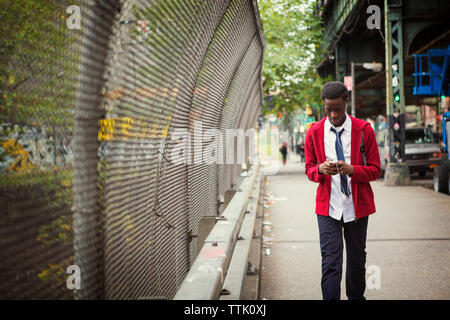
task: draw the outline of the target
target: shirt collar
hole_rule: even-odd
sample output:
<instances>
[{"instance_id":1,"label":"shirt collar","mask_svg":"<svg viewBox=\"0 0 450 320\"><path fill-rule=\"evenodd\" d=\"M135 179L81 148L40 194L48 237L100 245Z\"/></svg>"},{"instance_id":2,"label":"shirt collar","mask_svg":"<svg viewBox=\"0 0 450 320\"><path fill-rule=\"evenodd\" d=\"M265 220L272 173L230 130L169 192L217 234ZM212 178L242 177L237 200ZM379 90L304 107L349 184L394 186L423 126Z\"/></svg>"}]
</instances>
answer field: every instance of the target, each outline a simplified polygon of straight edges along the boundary
<instances>
[{"instance_id":1,"label":"shirt collar","mask_svg":"<svg viewBox=\"0 0 450 320\"><path fill-rule=\"evenodd\" d=\"M351 126L351 120L347 113L345 113L346 118L344 122L341 127L337 127L333 126L329 120L327 116L327 118L325 122L325 129L328 131L326 132L330 131L331 127L338 129L339 128L339 130L335 130L338 132L343 129L344 129L348 132L350 132Z\"/></svg>"}]
</instances>

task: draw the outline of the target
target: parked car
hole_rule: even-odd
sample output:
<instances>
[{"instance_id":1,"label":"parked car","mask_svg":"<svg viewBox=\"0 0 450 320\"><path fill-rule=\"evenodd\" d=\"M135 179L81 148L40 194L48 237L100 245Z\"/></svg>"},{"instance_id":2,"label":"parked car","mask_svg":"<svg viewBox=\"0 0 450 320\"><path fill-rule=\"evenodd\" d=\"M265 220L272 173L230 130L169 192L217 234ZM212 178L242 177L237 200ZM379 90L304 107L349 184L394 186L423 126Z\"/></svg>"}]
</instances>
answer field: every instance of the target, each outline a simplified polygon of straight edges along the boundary
<instances>
[{"instance_id":1,"label":"parked car","mask_svg":"<svg viewBox=\"0 0 450 320\"><path fill-rule=\"evenodd\" d=\"M420 128L405 128L405 148L406 162L411 173L418 172L420 176L425 176L427 171L432 171L434 167L440 163L441 159L441 151L440 146L431 129L422 127ZM389 153L387 139L387 130L386 130L381 141L378 141L380 155L382 174L384 174L389 158Z\"/></svg>"}]
</instances>

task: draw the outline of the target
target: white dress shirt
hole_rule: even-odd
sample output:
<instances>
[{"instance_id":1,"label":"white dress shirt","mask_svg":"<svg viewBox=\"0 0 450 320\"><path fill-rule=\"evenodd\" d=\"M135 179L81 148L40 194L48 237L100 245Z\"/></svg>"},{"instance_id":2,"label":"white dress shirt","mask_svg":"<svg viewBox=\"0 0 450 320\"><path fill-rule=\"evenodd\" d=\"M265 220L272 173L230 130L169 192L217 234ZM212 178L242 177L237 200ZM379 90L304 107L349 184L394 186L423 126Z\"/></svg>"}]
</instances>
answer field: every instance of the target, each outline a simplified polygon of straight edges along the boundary
<instances>
[{"instance_id":1,"label":"white dress shirt","mask_svg":"<svg viewBox=\"0 0 450 320\"><path fill-rule=\"evenodd\" d=\"M339 173L331 176L331 191L329 207L329 215L336 220L341 220L342 216L343 216L344 223L356 220L355 219L355 213L352 195L351 179L348 175L347 177L348 187L350 191L350 195L348 198L341 190L341 178ZM345 162L350 164L351 154L351 131L352 125L350 117L346 114L346 119L341 127L334 127L331 123L328 118L325 120L324 129L324 142L326 159L334 161L338 160L336 152L335 143L337 137L335 133L331 131L331 127L335 128L335 129L338 134L343 129L345 129L341 136L342 143Z\"/></svg>"}]
</instances>

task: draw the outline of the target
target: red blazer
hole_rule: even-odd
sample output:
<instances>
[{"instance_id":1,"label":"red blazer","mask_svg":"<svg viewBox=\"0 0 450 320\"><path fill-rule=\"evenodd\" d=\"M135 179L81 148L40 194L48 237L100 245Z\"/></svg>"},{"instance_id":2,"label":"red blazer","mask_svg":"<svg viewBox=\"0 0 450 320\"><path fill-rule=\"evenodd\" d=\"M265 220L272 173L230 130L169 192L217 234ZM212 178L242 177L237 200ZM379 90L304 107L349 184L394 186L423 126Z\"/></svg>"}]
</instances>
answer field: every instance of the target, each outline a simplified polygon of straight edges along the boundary
<instances>
[{"instance_id":1,"label":"red blazer","mask_svg":"<svg viewBox=\"0 0 450 320\"><path fill-rule=\"evenodd\" d=\"M363 120L355 118L349 115L352 122L351 143L351 164L354 168L354 172L351 176L352 195L355 211L356 220L357 219L367 216L375 212L374 196L369 181L377 180L381 176L380 160L379 153L374 131L370 124ZM319 183L316 195L316 214L329 216L329 205L331 190L331 175L319 174L318 169L319 165L326 160L324 144L324 123L327 118L326 116L318 123L314 123L307 132L305 142L305 170L309 180ZM363 165L363 159L360 151L362 132L364 133L364 144L366 160L366 166Z\"/></svg>"}]
</instances>

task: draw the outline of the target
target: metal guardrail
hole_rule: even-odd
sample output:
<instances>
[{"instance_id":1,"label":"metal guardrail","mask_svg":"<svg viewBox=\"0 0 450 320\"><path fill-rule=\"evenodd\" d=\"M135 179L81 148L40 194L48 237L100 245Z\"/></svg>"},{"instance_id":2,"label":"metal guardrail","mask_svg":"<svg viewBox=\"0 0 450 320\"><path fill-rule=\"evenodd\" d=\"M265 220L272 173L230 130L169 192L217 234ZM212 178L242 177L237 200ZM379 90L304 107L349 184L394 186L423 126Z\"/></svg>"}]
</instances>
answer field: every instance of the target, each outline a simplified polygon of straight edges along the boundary
<instances>
[{"instance_id":1,"label":"metal guardrail","mask_svg":"<svg viewBox=\"0 0 450 320\"><path fill-rule=\"evenodd\" d=\"M255 232L254 231L257 224L256 221L258 210L258 205L260 198L261 177L257 177L256 180L255 185L251 193L237 240L228 269L227 274L222 287L222 295L218 298L221 300L240 300L243 292L244 281L249 270L249 264L250 252Z\"/></svg>"},{"instance_id":2,"label":"metal guardrail","mask_svg":"<svg viewBox=\"0 0 450 320\"><path fill-rule=\"evenodd\" d=\"M244 179L236 193L224 211L222 216L218 217L214 227L206 239L200 252L173 299L178 300L215 300L219 298L225 282L230 286L226 290L232 292L229 298L238 298L246 270L250 243L253 233L254 222L259 194L260 165L258 164L248 171L248 176ZM225 277L229 271L233 270L233 279ZM237 239L248 240L240 245ZM247 236L244 238L238 237L243 233Z\"/></svg>"}]
</instances>

